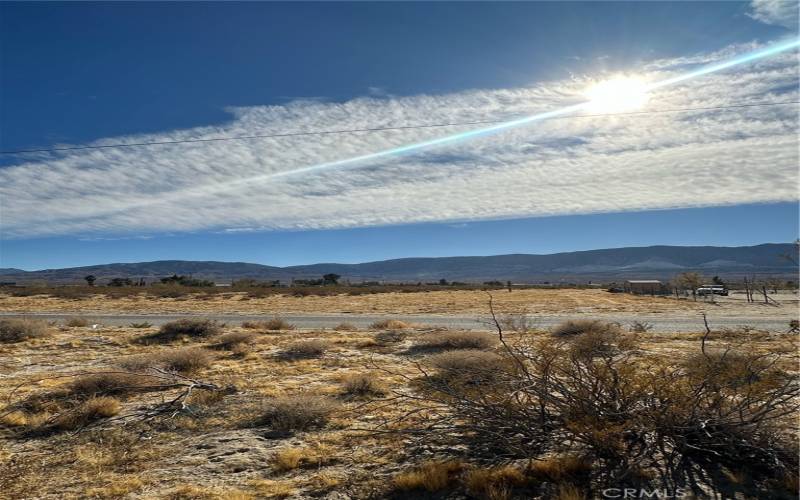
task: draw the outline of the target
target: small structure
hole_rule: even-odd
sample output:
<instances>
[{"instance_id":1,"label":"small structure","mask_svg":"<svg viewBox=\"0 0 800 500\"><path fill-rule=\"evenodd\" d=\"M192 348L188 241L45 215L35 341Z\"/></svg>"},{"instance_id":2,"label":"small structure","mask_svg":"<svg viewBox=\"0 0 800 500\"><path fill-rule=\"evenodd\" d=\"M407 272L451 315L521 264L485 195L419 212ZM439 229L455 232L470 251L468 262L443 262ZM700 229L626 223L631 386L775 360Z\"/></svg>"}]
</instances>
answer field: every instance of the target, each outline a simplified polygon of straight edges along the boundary
<instances>
[{"instance_id":1,"label":"small structure","mask_svg":"<svg viewBox=\"0 0 800 500\"><path fill-rule=\"evenodd\" d=\"M661 295L669 292L660 280L627 280L625 283L625 291L629 293L643 295Z\"/></svg>"}]
</instances>

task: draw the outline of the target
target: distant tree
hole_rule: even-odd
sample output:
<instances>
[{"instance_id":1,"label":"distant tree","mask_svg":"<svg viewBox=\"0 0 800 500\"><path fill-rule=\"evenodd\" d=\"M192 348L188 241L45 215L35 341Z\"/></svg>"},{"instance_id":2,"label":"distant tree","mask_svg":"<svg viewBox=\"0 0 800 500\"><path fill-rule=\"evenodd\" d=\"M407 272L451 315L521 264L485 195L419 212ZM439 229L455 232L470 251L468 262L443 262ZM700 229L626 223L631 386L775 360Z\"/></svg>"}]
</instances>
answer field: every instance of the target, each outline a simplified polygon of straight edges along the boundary
<instances>
[{"instance_id":1,"label":"distant tree","mask_svg":"<svg viewBox=\"0 0 800 500\"><path fill-rule=\"evenodd\" d=\"M96 282L96 277L93 275L88 275L84 277L89 286L94 286L95 280Z\"/></svg>"},{"instance_id":2,"label":"distant tree","mask_svg":"<svg viewBox=\"0 0 800 500\"><path fill-rule=\"evenodd\" d=\"M685 272L676 276L675 281L676 284L683 289L690 289L692 294L693 300L697 301L697 289L702 285L702 277L699 273L693 272Z\"/></svg>"},{"instance_id":3,"label":"distant tree","mask_svg":"<svg viewBox=\"0 0 800 500\"><path fill-rule=\"evenodd\" d=\"M448 283L446 279L443 278L439 280L439 285L445 286L449 284Z\"/></svg>"},{"instance_id":4,"label":"distant tree","mask_svg":"<svg viewBox=\"0 0 800 500\"><path fill-rule=\"evenodd\" d=\"M712 279L712 281L714 285L725 286L725 282L718 276L714 276Z\"/></svg>"},{"instance_id":5,"label":"distant tree","mask_svg":"<svg viewBox=\"0 0 800 500\"><path fill-rule=\"evenodd\" d=\"M209 287L214 286L214 282L206 280L196 279L191 277L187 277L182 275L173 274L172 276L163 278L160 279L161 283L169 285L173 284L185 286L202 287Z\"/></svg>"},{"instance_id":6,"label":"distant tree","mask_svg":"<svg viewBox=\"0 0 800 500\"><path fill-rule=\"evenodd\" d=\"M183 280L187 278L184 276L180 276L176 274L172 274L174 275L167 277L159 279L161 283L166 284L178 284Z\"/></svg>"},{"instance_id":7,"label":"distant tree","mask_svg":"<svg viewBox=\"0 0 800 500\"><path fill-rule=\"evenodd\" d=\"M338 285L338 280L342 277L339 275L334 273L331 273L323 275L323 284L328 285Z\"/></svg>"},{"instance_id":8,"label":"distant tree","mask_svg":"<svg viewBox=\"0 0 800 500\"><path fill-rule=\"evenodd\" d=\"M784 281L778 277L774 277L766 280L767 287L773 290L773 294L777 294L779 289L782 289L784 286Z\"/></svg>"},{"instance_id":9,"label":"distant tree","mask_svg":"<svg viewBox=\"0 0 800 500\"><path fill-rule=\"evenodd\" d=\"M112 278L108 284L108 286L117 287L131 286L133 283L131 279L129 278Z\"/></svg>"}]
</instances>

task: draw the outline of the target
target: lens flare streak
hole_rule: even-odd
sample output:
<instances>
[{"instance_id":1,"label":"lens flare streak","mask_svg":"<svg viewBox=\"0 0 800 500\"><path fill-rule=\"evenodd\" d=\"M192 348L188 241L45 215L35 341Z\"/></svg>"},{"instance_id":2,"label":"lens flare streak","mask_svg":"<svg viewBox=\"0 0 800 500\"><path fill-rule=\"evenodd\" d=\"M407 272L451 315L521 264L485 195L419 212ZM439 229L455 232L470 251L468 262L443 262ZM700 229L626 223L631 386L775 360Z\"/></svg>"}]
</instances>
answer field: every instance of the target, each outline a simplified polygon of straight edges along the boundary
<instances>
[{"instance_id":1,"label":"lens flare streak","mask_svg":"<svg viewBox=\"0 0 800 500\"><path fill-rule=\"evenodd\" d=\"M386 157L406 154L420 150L462 141L492 134L530 124L538 121L570 114L577 111L590 109L593 103L589 101L546 112L536 114L486 127L373 153L301 168L263 175L237 181L231 181L236 185L245 184L289 176L312 173L330 169L352 166L365 162ZM677 84L695 78L727 69L781 53L796 48L800 47L800 38L798 38L743 55L721 63L712 64L691 72L644 86L646 92Z\"/></svg>"}]
</instances>

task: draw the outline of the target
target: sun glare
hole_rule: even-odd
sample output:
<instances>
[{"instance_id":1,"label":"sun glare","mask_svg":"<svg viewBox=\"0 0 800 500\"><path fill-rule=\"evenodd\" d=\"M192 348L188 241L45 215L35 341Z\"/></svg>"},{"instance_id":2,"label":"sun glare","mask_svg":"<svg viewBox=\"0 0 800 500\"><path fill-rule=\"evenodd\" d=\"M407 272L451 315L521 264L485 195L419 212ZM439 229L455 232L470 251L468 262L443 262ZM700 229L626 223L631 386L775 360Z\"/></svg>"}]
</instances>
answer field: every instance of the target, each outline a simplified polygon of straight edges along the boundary
<instances>
[{"instance_id":1,"label":"sun glare","mask_svg":"<svg viewBox=\"0 0 800 500\"><path fill-rule=\"evenodd\" d=\"M585 94L590 101L586 109L594 113L614 113L632 111L641 108L648 101L647 87L642 79L634 77L617 77L596 84L588 89Z\"/></svg>"}]
</instances>

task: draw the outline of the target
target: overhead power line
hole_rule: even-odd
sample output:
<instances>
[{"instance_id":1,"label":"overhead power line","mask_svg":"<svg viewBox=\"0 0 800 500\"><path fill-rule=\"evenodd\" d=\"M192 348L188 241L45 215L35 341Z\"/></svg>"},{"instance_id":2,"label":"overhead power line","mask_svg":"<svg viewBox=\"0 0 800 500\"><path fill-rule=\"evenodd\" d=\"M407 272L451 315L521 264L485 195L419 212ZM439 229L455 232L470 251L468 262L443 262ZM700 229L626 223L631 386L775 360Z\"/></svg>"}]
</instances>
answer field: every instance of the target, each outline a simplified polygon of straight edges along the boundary
<instances>
[{"instance_id":1,"label":"overhead power line","mask_svg":"<svg viewBox=\"0 0 800 500\"><path fill-rule=\"evenodd\" d=\"M278 133L261 134L221 137L129 143L59 147L55 148L27 149L0 151L1 155L10 155L30 153L42 153L113 148L121 148L166 145L246 140L266 138L283 138L305 136L316 136L340 134L363 133L417 129L425 129L458 126L481 125L502 123L507 120L482 120L480 121L457 122L364 128ZM601 117L628 116L703 111L721 110L742 108L775 106L795 104L800 104L800 101L781 101L777 102L752 103L733 105L666 109L658 110L595 114L573 115L548 118L554 120Z\"/></svg>"}]
</instances>

